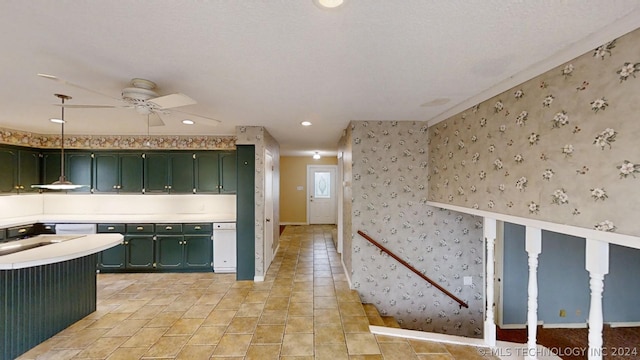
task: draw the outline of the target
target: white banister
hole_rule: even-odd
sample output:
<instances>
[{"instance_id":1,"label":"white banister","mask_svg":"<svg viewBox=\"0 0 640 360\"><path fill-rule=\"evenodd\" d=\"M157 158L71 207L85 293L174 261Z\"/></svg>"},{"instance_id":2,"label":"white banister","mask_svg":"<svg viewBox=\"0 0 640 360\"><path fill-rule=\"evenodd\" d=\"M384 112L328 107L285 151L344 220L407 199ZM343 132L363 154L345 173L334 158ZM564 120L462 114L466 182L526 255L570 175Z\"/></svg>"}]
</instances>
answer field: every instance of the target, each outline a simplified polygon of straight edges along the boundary
<instances>
[{"instance_id":1,"label":"white banister","mask_svg":"<svg viewBox=\"0 0 640 360\"><path fill-rule=\"evenodd\" d=\"M588 340L589 344L589 351L588 360L602 360L603 356L603 315L602 298L604 283L604 277L609 271L609 243L591 239L586 239L585 264L590 276L590 286L591 294L589 316L588 324L589 324Z\"/></svg>"},{"instance_id":2,"label":"white banister","mask_svg":"<svg viewBox=\"0 0 640 360\"><path fill-rule=\"evenodd\" d=\"M483 230L487 248L486 257L486 272L485 276L486 288L486 310L484 328L484 336L485 344L491 346L496 346L496 328L494 310L494 296L495 262L495 252L494 254L496 235L497 223L495 219L488 218L484 218Z\"/></svg>"},{"instance_id":3,"label":"white banister","mask_svg":"<svg viewBox=\"0 0 640 360\"><path fill-rule=\"evenodd\" d=\"M527 353L525 359L533 360L537 359L537 323L538 293L537 268L538 266L538 256L542 250L542 238L541 229L527 226L526 229L525 247L528 254L529 275L528 286L528 303L527 322L528 330Z\"/></svg>"}]
</instances>

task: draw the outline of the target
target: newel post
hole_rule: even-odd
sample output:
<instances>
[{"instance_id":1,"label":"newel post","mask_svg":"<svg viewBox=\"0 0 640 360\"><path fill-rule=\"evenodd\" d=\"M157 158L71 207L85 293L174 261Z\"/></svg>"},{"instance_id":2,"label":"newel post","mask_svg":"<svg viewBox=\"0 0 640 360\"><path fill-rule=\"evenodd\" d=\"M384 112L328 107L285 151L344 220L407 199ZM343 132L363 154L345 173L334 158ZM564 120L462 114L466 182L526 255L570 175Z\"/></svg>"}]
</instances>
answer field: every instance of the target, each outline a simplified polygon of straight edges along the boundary
<instances>
[{"instance_id":1,"label":"newel post","mask_svg":"<svg viewBox=\"0 0 640 360\"><path fill-rule=\"evenodd\" d=\"M603 284L604 277L609 271L609 243L591 239L586 239L586 263L586 269L589 273L590 277L590 283L591 297L588 323L589 327L588 335L589 351L588 360L602 360L603 356L603 338L602 334L603 328L603 313L602 298L604 283Z\"/></svg>"},{"instance_id":2,"label":"newel post","mask_svg":"<svg viewBox=\"0 0 640 360\"><path fill-rule=\"evenodd\" d=\"M484 218L484 224L483 228L486 245L486 272L485 276L486 288L486 315L484 325L484 336L485 344L491 346L496 346L496 329L494 309L494 295L495 261L495 243L497 231L497 223L495 219L488 218Z\"/></svg>"},{"instance_id":3,"label":"newel post","mask_svg":"<svg viewBox=\"0 0 640 360\"><path fill-rule=\"evenodd\" d=\"M527 322L528 330L527 353L525 359L532 360L537 359L537 330L538 290L537 270L538 264L538 257L541 252L542 248L541 229L526 226L526 231L525 245L528 255L529 274L528 287L528 303Z\"/></svg>"}]
</instances>

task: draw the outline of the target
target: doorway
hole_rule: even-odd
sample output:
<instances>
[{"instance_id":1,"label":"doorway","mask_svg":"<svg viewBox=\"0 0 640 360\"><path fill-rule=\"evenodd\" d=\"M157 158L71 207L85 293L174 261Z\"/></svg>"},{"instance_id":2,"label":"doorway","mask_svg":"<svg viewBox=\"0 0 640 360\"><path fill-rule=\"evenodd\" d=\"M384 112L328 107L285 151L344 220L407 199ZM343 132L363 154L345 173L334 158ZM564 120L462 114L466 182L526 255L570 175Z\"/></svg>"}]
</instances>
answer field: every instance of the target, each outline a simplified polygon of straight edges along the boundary
<instances>
[{"instance_id":1,"label":"doorway","mask_svg":"<svg viewBox=\"0 0 640 360\"><path fill-rule=\"evenodd\" d=\"M336 192L336 181L337 165L307 165L307 220L308 224L336 224L336 213L337 209Z\"/></svg>"}]
</instances>

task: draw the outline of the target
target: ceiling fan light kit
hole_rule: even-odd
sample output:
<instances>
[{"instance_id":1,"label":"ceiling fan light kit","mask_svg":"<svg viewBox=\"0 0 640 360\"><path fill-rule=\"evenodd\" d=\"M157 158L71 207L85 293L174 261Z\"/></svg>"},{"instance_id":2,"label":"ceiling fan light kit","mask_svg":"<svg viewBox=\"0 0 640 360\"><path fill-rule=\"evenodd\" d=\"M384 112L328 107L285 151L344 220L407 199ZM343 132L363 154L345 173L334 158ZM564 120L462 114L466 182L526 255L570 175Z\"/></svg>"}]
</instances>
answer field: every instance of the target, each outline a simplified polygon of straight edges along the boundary
<instances>
[{"instance_id":1,"label":"ceiling fan light kit","mask_svg":"<svg viewBox=\"0 0 640 360\"><path fill-rule=\"evenodd\" d=\"M61 125L61 167L60 176L58 180L50 184L41 184L31 185L32 189L33 188L52 190L69 190L78 189L83 187L87 187L90 185L82 185L74 184L66 179L64 172L64 126L65 122L64 118L65 100L69 100L72 98L70 96L61 94L53 94L61 100L61 119L49 119L53 122L60 123Z\"/></svg>"}]
</instances>

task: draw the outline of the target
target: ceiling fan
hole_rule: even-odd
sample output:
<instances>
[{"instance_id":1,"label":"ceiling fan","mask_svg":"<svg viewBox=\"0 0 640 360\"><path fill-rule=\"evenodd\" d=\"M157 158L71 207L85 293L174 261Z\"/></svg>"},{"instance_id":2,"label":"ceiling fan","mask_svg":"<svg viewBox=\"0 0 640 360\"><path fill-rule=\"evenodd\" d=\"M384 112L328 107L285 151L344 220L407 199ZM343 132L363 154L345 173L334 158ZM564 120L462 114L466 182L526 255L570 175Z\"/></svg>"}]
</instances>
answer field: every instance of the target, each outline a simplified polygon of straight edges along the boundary
<instances>
[{"instance_id":1,"label":"ceiling fan","mask_svg":"<svg viewBox=\"0 0 640 360\"><path fill-rule=\"evenodd\" d=\"M196 104L195 100L184 94L180 93L176 93L160 96L154 91L156 84L152 81L139 78L132 79L129 87L122 89L120 99L77 84L72 83L53 75L39 73L38 76L105 97L116 101L123 104L118 106L106 105L85 105L57 104L55 105L70 108L114 108L118 107L135 109L138 114L147 115L148 126L161 126L165 124L160 115L167 115L171 113L178 113L190 117L198 118L198 122L205 125L214 126L221 122L220 120L175 109L179 107Z\"/></svg>"}]
</instances>

